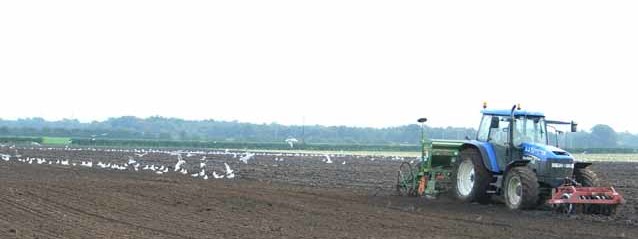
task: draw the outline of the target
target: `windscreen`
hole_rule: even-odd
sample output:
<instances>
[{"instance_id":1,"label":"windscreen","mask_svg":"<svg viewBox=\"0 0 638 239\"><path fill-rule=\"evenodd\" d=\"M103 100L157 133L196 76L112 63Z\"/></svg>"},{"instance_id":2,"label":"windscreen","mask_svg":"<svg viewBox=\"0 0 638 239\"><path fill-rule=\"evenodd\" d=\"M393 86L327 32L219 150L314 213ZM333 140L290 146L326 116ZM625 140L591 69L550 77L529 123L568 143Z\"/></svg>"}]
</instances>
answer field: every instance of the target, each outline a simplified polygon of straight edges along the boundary
<instances>
[{"instance_id":1,"label":"windscreen","mask_svg":"<svg viewBox=\"0 0 638 239\"><path fill-rule=\"evenodd\" d=\"M536 143L547 144L547 140L546 127L545 121L543 117L537 117L517 116L515 122L514 141L515 145L519 145L524 142L532 143Z\"/></svg>"}]
</instances>

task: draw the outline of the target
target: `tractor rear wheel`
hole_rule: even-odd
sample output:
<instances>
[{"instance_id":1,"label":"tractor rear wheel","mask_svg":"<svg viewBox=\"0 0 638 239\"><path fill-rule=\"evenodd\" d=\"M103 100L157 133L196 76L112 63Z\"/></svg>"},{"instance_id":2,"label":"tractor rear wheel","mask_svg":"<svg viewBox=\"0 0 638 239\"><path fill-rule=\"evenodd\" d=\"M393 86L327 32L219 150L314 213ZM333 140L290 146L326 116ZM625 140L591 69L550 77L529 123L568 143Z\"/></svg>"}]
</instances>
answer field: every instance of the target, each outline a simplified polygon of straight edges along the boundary
<instances>
[{"instance_id":1,"label":"tractor rear wheel","mask_svg":"<svg viewBox=\"0 0 638 239\"><path fill-rule=\"evenodd\" d=\"M510 168L506 174L504 185L504 196L506 204L510 209L532 209L538 206L539 198L539 185L536 174L529 168L525 166L521 167L516 167Z\"/></svg>"},{"instance_id":2,"label":"tractor rear wheel","mask_svg":"<svg viewBox=\"0 0 638 239\"><path fill-rule=\"evenodd\" d=\"M597 175L592 171L588 168L575 168L574 171L573 176L574 174L574 179L583 186L586 187L594 187L599 186L599 180Z\"/></svg>"},{"instance_id":3,"label":"tractor rear wheel","mask_svg":"<svg viewBox=\"0 0 638 239\"><path fill-rule=\"evenodd\" d=\"M468 148L460 151L459 159L455 165L455 167L452 178L454 193L457 199L466 202L472 202L487 203L490 201L490 197L487 193L492 176L490 172L484 167L481 154L477 149L472 148Z\"/></svg>"}]
</instances>

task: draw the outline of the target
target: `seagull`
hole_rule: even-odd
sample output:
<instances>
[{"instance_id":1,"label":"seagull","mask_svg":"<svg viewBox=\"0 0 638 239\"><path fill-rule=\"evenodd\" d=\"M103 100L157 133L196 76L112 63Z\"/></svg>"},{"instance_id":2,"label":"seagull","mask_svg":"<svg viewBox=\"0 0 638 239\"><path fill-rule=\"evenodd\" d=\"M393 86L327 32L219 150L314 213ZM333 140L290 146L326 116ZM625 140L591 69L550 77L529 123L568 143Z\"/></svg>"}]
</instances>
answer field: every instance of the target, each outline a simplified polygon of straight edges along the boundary
<instances>
[{"instance_id":1,"label":"seagull","mask_svg":"<svg viewBox=\"0 0 638 239\"><path fill-rule=\"evenodd\" d=\"M234 172L227 163L224 163L226 170L226 177L230 179L231 179L235 177Z\"/></svg>"},{"instance_id":2,"label":"seagull","mask_svg":"<svg viewBox=\"0 0 638 239\"><path fill-rule=\"evenodd\" d=\"M199 175L199 173L195 173L190 175L193 177L198 177Z\"/></svg>"},{"instance_id":3,"label":"seagull","mask_svg":"<svg viewBox=\"0 0 638 239\"><path fill-rule=\"evenodd\" d=\"M328 156L330 155L325 155L326 161L325 162L329 164L333 163L330 157Z\"/></svg>"},{"instance_id":4,"label":"seagull","mask_svg":"<svg viewBox=\"0 0 638 239\"><path fill-rule=\"evenodd\" d=\"M132 156L129 156L128 164L131 165L136 163L136 162L133 158Z\"/></svg>"},{"instance_id":5,"label":"seagull","mask_svg":"<svg viewBox=\"0 0 638 239\"><path fill-rule=\"evenodd\" d=\"M294 147L294 143L297 143L298 141L297 139L293 138L289 138L284 141L289 144L290 148L293 148Z\"/></svg>"},{"instance_id":6,"label":"seagull","mask_svg":"<svg viewBox=\"0 0 638 239\"><path fill-rule=\"evenodd\" d=\"M249 160L256 154L252 154L248 153L243 157L239 159L239 160L245 163L246 165L248 161Z\"/></svg>"},{"instance_id":7,"label":"seagull","mask_svg":"<svg viewBox=\"0 0 638 239\"><path fill-rule=\"evenodd\" d=\"M203 162L201 163L200 164L200 168L204 168L206 165L207 164Z\"/></svg>"},{"instance_id":8,"label":"seagull","mask_svg":"<svg viewBox=\"0 0 638 239\"><path fill-rule=\"evenodd\" d=\"M144 152L146 153L138 153L140 154L136 153L134 154L137 155L135 156L142 157L148 154L148 152Z\"/></svg>"},{"instance_id":9,"label":"seagull","mask_svg":"<svg viewBox=\"0 0 638 239\"><path fill-rule=\"evenodd\" d=\"M2 160L7 161L11 160L10 159L10 155L4 154L1 155Z\"/></svg>"},{"instance_id":10,"label":"seagull","mask_svg":"<svg viewBox=\"0 0 638 239\"><path fill-rule=\"evenodd\" d=\"M208 175L204 175L203 179L206 180L208 180Z\"/></svg>"},{"instance_id":11,"label":"seagull","mask_svg":"<svg viewBox=\"0 0 638 239\"><path fill-rule=\"evenodd\" d=\"M205 170L203 169L199 172L199 176L204 176L205 174Z\"/></svg>"},{"instance_id":12,"label":"seagull","mask_svg":"<svg viewBox=\"0 0 638 239\"><path fill-rule=\"evenodd\" d=\"M185 175L186 174L188 174L188 171L186 169L182 169L180 172Z\"/></svg>"},{"instance_id":13,"label":"seagull","mask_svg":"<svg viewBox=\"0 0 638 239\"><path fill-rule=\"evenodd\" d=\"M214 170L212 174L215 179L219 179L224 177L224 175L218 175Z\"/></svg>"},{"instance_id":14,"label":"seagull","mask_svg":"<svg viewBox=\"0 0 638 239\"><path fill-rule=\"evenodd\" d=\"M179 171L181 167L181 164L182 166L185 162L186 164L186 161L182 159L179 159L175 166L174 172L175 171Z\"/></svg>"},{"instance_id":15,"label":"seagull","mask_svg":"<svg viewBox=\"0 0 638 239\"><path fill-rule=\"evenodd\" d=\"M345 165L346 163L346 161L344 161L343 160L342 165Z\"/></svg>"},{"instance_id":16,"label":"seagull","mask_svg":"<svg viewBox=\"0 0 638 239\"><path fill-rule=\"evenodd\" d=\"M200 161L204 161L206 158L206 156L203 156L200 160Z\"/></svg>"}]
</instances>

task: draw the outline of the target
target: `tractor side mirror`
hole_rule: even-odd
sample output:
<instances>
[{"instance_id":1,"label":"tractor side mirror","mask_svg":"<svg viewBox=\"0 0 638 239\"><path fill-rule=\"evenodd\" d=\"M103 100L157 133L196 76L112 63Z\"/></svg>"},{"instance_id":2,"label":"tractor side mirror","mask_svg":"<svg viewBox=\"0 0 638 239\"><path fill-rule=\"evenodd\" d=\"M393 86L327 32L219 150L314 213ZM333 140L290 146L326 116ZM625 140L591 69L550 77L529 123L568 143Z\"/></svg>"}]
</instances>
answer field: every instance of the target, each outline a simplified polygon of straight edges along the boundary
<instances>
[{"instance_id":1,"label":"tractor side mirror","mask_svg":"<svg viewBox=\"0 0 638 239\"><path fill-rule=\"evenodd\" d=\"M490 128L499 128L499 122L500 122L498 117L492 117L491 119Z\"/></svg>"},{"instance_id":2,"label":"tractor side mirror","mask_svg":"<svg viewBox=\"0 0 638 239\"><path fill-rule=\"evenodd\" d=\"M577 123L576 123L573 121L572 120L570 124L571 128L571 132L577 132Z\"/></svg>"}]
</instances>

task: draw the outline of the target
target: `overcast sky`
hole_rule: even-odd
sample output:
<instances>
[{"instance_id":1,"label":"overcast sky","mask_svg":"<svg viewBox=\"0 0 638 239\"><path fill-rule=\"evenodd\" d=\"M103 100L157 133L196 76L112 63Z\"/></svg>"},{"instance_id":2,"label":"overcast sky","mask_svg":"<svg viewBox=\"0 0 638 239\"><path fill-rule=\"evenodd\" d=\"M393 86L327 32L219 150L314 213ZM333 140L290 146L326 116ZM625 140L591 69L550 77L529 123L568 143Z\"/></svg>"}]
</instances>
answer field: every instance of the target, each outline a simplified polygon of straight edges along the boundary
<instances>
[{"instance_id":1,"label":"overcast sky","mask_svg":"<svg viewBox=\"0 0 638 239\"><path fill-rule=\"evenodd\" d=\"M384 127L414 123L418 117L427 116L431 126L458 126L477 127L483 100L492 108L508 108L517 103L530 110L543 111L551 119L577 121L584 130L598 123L609 124L617 130L638 133L637 93L638 69L638 1L328 1L134 1L23 1L0 1L0 118L9 119L40 116L50 120L72 118L87 121L126 115L145 117L156 115L189 119L237 120L256 123L313 124Z\"/></svg>"}]
</instances>

